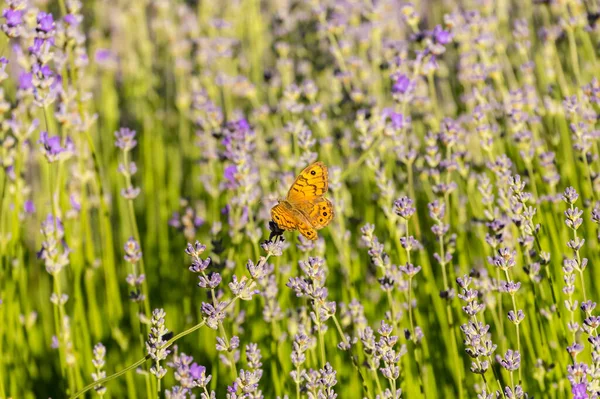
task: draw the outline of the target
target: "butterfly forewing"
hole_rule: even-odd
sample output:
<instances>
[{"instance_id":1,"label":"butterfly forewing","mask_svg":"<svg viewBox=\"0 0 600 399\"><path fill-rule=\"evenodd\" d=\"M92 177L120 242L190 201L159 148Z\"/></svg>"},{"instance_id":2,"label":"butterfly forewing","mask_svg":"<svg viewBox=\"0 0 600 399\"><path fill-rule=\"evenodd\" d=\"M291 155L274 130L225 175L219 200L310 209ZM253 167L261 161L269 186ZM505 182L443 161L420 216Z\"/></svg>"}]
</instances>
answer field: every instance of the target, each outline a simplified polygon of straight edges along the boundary
<instances>
[{"instance_id":1,"label":"butterfly forewing","mask_svg":"<svg viewBox=\"0 0 600 399\"><path fill-rule=\"evenodd\" d=\"M295 230L297 227L297 219L294 214L289 211L283 204L276 204L271 210L271 215L272 219L277 225L280 229L287 230Z\"/></svg>"},{"instance_id":2,"label":"butterfly forewing","mask_svg":"<svg viewBox=\"0 0 600 399\"><path fill-rule=\"evenodd\" d=\"M325 194L328 189L328 171L326 166L320 162L315 162L304 169L298 176L288 192L287 199L289 202L294 203L312 200Z\"/></svg>"}]
</instances>

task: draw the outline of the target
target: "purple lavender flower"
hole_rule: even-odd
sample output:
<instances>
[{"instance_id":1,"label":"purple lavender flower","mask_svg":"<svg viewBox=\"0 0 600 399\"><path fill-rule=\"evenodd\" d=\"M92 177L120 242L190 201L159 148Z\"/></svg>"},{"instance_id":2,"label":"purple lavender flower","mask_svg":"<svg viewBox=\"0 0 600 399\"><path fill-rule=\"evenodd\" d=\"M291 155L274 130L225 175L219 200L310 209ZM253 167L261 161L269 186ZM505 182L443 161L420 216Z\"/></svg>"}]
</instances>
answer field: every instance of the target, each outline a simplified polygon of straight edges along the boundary
<instances>
[{"instance_id":1,"label":"purple lavender flower","mask_svg":"<svg viewBox=\"0 0 600 399\"><path fill-rule=\"evenodd\" d=\"M402 129L405 125L406 121L403 114L396 112L391 112L389 116L390 121L393 128L398 130Z\"/></svg>"},{"instance_id":2,"label":"purple lavender flower","mask_svg":"<svg viewBox=\"0 0 600 399\"><path fill-rule=\"evenodd\" d=\"M446 45L452 41L452 34L448 31L444 30L441 25L437 25L434 29L432 33L433 39L438 43L442 45Z\"/></svg>"},{"instance_id":3,"label":"purple lavender flower","mask_svg":"<svg viewBox=\"0 0 600 399\"><path fill-rule=\"evenodd\" d=\"M409 219L416 211L413 205L413 200L405 196L400 198L394 202L394 212L398 215L405 219Z\"/></svg>"},{"instance_id":4,"label":"purple lavender flower","mask_svg":"<svg viewBox=\"0 0 600 399\"><path fill-rule=\"evenodd\" d=\"M421 268L421 266L416 266L416 267L412 264L410 263L405 264L407 265L402 266L398 269L409 277L413 277L418 273L420 272Z\"/></svg>"},{"instance_id":5,"label":"purple lavender flower","mask_svg":"<svg viewBox=\"0 0 600 399\"><path fill-rule=\"evenodd\" d=\"M202 303L201 308L202 312L205 316L205 321L207 326L212 329L216 330L220 324L225 318L225 313L224 313L227 303L225 302L217 302L215 307L209 303Z\"/></svg>"},{"instance_id":6,"label":"purple lavender flower","mask_svg":"<svg viewBox=\"0 0 600 399\"><path fill-rule=\"evenodd\" d=\"M36 56L37 58L41 58L43 54L44 47L43 47L47 42L47 41L41 38L37 37L34 40L33 45L28 48L29 53L32 55ZM50 68L46 65L41 68L45 67L46 73L49 76L51 76L51 72ZM36 64L35 67L39 67L41 66Z\"/></svg>"},{"instance_id":7,"label":"purple lavender flower","mask_svg":"<svg viewBox=\"0 0 600 399\"><path fill-rule=\"evenodd\" d=\"M34 201L28 200L24 203L24 208L25 212L30 214L35 212L35 206L33 202Z\"/></svg>"},{"instance_id":8,"label":"purple lavender flower","mask_svg":"<svg viewBox=\"0 0 600 399\"><path fill-rule=\"evenodd\" d=\"M259 293L260 291L255 289L256 287L256 282L247 278L246 275L239 279L234 275L231 282L229 283L229 287L234 295L242 300L250 300L254 295Z\"/></svg>"},{"instance_id":9,"label":"purple lavender flower","mask_svg":"<svg viewBox=\"0 0 600 399\"><path fill-rule=\"evenodd\" d=\"M19 74L18 81L18 88L21 90L25 91L32 90L34 87L32 79L33 77L32 73L22 72Z\"/></svg>"},{"instance_id":10,"label":"purple lavender flower","mask_svg":"<svg viewBox=\"0 0 600 399\"><path fill-rule=\"evenodd\" d=\"M160 380L166 375L167 371L160 363L162 360L166 359L170 351L165 347L166 342L163 337L168 333L168 329L165 326L165 320L166 314L163 309L155 309L152 314L151 324L152 326L151 331L146 342L146 348L148 353L155 363L150 369L150 372Z\"/></svg>"},{"instance_id":11,"label":"purple lavender flower","mask_svg":"<svg viewBox=\"0 0 600 399\"><path fill-rule=\"evenodd\" d=\"M224 173L224 178L230 183L227 188L230 189L235 189L237 185L236 176L237 172L237 168L236 165L230 165L225 168Z\"/></svg>"},{"instance_id":12,"label":"purple lavender flower","mask_svg":"<svg viewBox=\"0 0 600 399\"><path fill-rule=\"evenodd\" d=\"M77 213L81 211L81 205L76 195L71 194L69 197L69 202L73 211Z\"/></svg>"},{"instance_id":13,"label":"purple lavender flower","mask_svg":"<svg viewBox=\"0 0 600 399\"><path fill-rule=\"evenodd\" d=\"M116 55L108 49L98 49L94 55L94 60L98 66L104 69L114 69L117 65L118 60Z\"/></svg>"},{"instance_id":14,"label":"purple lavender flower","mask_svg":"<svg viewBox=\"0 0 600 399\"><path fill-rule=\"evenodd\" d=\"M137 141L135 139L136 131L132 130L128 128L122 128L114 133L116 139L115 141L115 145L124 151L129 151L133 149L137 145Z\"/></svg>"},{"instance_id":15,"label":"purple lavender flower","mask_svg":"<svg viewBox=\"0 0 600 399\"><path fill-rule=\"evenodd\" d=\"M585 383L581 382L573 385L572 388L573 399L588 399L587 388Z\"/></svg>"},{"instance_id":16,"label":"purple lavender flower","mask_svg":"<svg viewBox=\"0 0 600 399\"><path fill-rule=\"evenodd\" d=\"M42 144L43 148L43 152L45 156L49 162L54 162L60 159L61 154L73 151L74 147L73 143L69 137L66 139L64 147L62 146L60 136L55 136L49 137L48 132L44 132L41 133L38 143Z\"/></svg>"},{"instance_id":17,"label":"purple lavender flower","mask_svg":"<svg viewBox=\"0 0 600 399\"><path fill-rule=\"evenodd\" d=\"M14 28L22 24L23 22L23 10L4 9L2 16L4 17L6 21L6 25L10 28Z\"/></svg>"},{"instance_id":18,"label":"purple lavender flower","mask_svg":"<svg viewBox=\"0 0 600 399\"><path fill-rule=\"evenodd\" d=\"M214 272L207 275L205 274L199 276L199 280L198 285L199 287L204 288L214 289L221 283L222 279L221 274ZM189 270L195 271L191 269L195 266L191 266ZM210 262L210 258L208 258L207 261Z\"/></svg>"},{"instance_id":19,"label":"purple lavender flower","mask_svg":"<svg viewBox=\"0 0 600 399\"><path fill-rule=\"evenodd\" d=\"M95 56L95 61L101 63L112 58L112 53L109 49L105 49L101 48L96 51Z\"/></svg>"},{"instance_id":20,"label":"purple lavender flower","mask_svg":"<svg viewBox=\"0 0 600 399\"><path fill-rule=\"evenodd\" d=\"M4 10L1 17L5 18L5 23L1 27L2 31L10 38L16 38L20 36L22 32L23 26L23 16L24 10L20 9L9 8Z\"/></svg>"},{"instance_id":21,"label":"purple lavender flower","mask_svg":"<svg viewBox=\"0 0 600 399\"><path fill-rule=\"evenodd\" d=\"M276 240L263 242L260 247L266 252L268 256L272 256L277 257L282 255L286 245L285 241L282 240L284 239L274 239Z\"/></svg>"},{"instance_id":22,"label":"purple lavender flower","mask_svg":"<svg viewBox=\"0 0 600 399\"><path fill-rule=\"evenodd\" d=\"M196 364L198 363L193 363L190 368L190 375L194 378L199 380L206 371L206 368L203 366Z\"/></svg>"},{"instance_id":23,"label":"purple lavender flower","mask_svg":"<svg viewBox=\"0 0 600 399\"><path fill-rule=\"evenodd\" d=\"M126 243L124 247L125 254L124 258L127 262L131 263L135 263L139 262L142 256L142 253L140 249L139 243L131 236Z\"/></svg>"},{"instance_id":24,"label":"purple lavender flower","mask_svg":"<svg viewBox=\"0 0 600 399\"><path fill-rule=\"evenodd\" d=\"M63 19L67 24L72 26L76 26L80 23L80 19L75 16L76 15L70 14L66 14Z\"/></svg>"},{"instance_id":25,"label":"purple lavender flower","mask_svg":"<svg viewBox=\"0 0 600 399\"><path fill-rule=\"evenodd\" d=\"M211 260L209 257L203 260L200 256L206 250L206 246L202 244L197 240L194 245L188 243L185 251L187 255L192 258L192 264L188 269L194 273L203 273L207 269L210 264ZM209 286L211 285L207 280L205 285Z\"/></svg>"},{"instance_id":26,"label":"purple lavender flower","mask_svg":"<svg viewBox=\"0 0 600 399\"><path fill-rule=\"evenodd\" d=\"M440 200L436 200L428 204L429 213L431 218L437 221L441 221L444 217L446 208L446 204Z\"/></svg>"},{"instance_id":27,"label":"purple lavender flower","mask_svg":"<svg viewBox=\"0 0 600 399\"><path fill-rule=\"evenodd\" d=\"M498 354L497 360L501 365L504 368L509 371L514 371L519 369L521 361L520 353L518 351L514 351L509 348L505 354L504 358L501 358Z\"/></svg>"},{"instance_id":28,"label":"purple lavender flower","mask_svg":"<svg viewBox=\"0 0 600 399\"><path fill-rule=\"evenodd\" d=\"M48 65L44 65L34 64L32 68L33 76L39 80L40 81L47 81L54 76L54 72L52 70ZM37 48L34 43L34 49L38 49Z\"/></svg>"},{"instance_id":29,"label":"purple lavender flower","mask_svg":"<svg viewBox=\"0 0 600 399\"><path fill-rule=\"evenodd\" d=\"M47 35L52 32L55 28L55 23L52 14L44 12L39 12L37 16L37 31Z\"/></svg>"},{"instance_id":30,"label":"purple lavender flower","mask_svg":"<svg viewBox=\"0 0 600 399\"><path fill-rule=\"evenodd\" d=\"M566 202L571 205L575 203L577 200L579 196L575 189L572 187L567 187L564 192L562 196L562 199Z\"/></svg>"},{"instance_id":31,"label":"purple lavender flower","mask_svg":"<svg viewBox=\"0 0 600 399\"><path fill-rule=\"evenodd\" d=\"M401 75L394 77L394 82L392 86L392 93L395 94L405 94L410 91L413 84L408 76L401 74Z\"/></svg>"},{"instance_id":32,"label":"purple lavender flower","mask_svg":"<svg viewBox=\"0 0 600 399\"><path fill-rule=\"evenodd\" d=\"M131 200L135 199L140 194L141 190L139 187L135 187L131 186L130 187L124 188L121 191L121 196L126 199Z\"/></svg>"}]
</instances>

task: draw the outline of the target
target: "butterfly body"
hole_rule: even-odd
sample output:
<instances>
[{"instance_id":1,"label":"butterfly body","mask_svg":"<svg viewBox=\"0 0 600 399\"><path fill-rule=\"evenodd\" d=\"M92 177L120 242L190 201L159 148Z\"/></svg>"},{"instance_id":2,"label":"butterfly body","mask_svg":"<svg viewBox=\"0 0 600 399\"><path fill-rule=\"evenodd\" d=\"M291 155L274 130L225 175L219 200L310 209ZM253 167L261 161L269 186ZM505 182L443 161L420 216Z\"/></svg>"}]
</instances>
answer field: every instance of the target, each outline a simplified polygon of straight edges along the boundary
<instances>
[{"instance_id":1,"label":"butterfly body","mask_svg":"<svg viewBox=\"0 0 600 399\"><path fill-rule=\"evenodd\" d=\"M277 205L272 208L271 213L272 218L279 228L290 231L297 229L307 239L314 240L318 237L317 230L321 229L330 223L334 215L333 204L323 196L328 190L328 173L327 168L322 162L315 162L304 169L295 180L290 189L286 198L279 200Z\"/></svg>"}]
</instances>

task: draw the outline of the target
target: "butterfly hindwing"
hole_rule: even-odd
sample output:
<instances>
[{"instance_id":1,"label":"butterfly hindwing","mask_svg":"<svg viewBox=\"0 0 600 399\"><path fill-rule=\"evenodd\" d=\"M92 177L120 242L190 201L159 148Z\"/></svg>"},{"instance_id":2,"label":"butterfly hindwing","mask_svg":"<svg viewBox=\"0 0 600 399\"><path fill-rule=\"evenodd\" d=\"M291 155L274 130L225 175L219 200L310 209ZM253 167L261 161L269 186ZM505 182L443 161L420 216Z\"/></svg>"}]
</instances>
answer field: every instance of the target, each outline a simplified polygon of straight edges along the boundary
<instances>
[{"instance_id":1,"label":"butterfly hindwing","mask_svg":"<svg viewBox=\"0 0 600 399\"><path fill-rule=\"evenodd\" d=\"M298 229L301 234L306 238L310 240L316 240L318 237L317 231L313 228L307 223L303 221L301 221L298 225Z\"/></svg>"},{"instance_id":2,"label":"butterfly hindwing","mask_svg":"<svg viewBox=\"0 0 600 399\"><path fill-rule=\"evenodd\" d=\"M321 229L330 223L334 216L333 204L326 198L321 197L312 201L306 201L295 204L295 206L307 219L316 230Z\"/></svg>"}]
</instances>

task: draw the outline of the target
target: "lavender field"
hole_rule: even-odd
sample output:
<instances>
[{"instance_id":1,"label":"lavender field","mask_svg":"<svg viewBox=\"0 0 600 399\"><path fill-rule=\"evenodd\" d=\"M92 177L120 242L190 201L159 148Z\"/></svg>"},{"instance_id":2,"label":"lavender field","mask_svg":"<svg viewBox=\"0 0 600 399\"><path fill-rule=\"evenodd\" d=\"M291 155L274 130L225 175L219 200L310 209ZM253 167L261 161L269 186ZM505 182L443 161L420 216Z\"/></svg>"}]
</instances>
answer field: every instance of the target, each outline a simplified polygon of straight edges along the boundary
<instances>
[{"instance_id":1,"label":"lavender field","mask_svg":"<svg viewBox=\"0 0 600 399\"><path fill-rule=\"evenodd\" d=\"M526 398L600 398L600 317L594 301L600 297L600 4L594 0L227 0L2 0L0 30L0 398L265 398L269 399ZM294 191L305 196L305 203L294 200ZM314 205L317 217L303 210Z\"/></svg>"}]
</instances>

